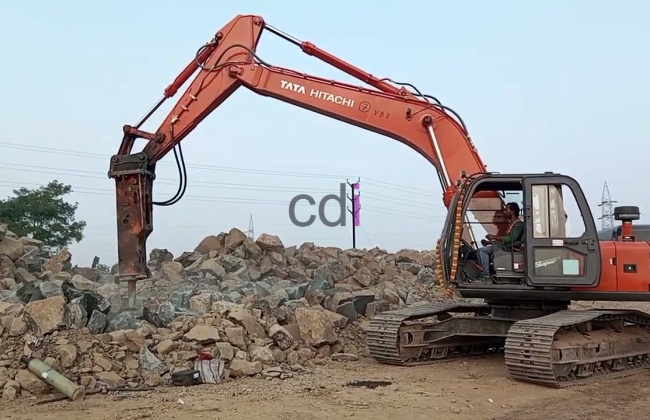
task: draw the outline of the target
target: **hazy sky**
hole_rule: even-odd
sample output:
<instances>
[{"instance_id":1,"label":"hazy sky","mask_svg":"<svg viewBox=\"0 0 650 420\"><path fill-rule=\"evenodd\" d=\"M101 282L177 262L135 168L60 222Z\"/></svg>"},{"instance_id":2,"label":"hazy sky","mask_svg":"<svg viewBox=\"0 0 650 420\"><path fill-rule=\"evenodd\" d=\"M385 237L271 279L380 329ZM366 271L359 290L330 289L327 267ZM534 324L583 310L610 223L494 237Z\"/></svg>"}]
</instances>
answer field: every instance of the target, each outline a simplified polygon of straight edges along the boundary
<instances>
[{"instance_id":1,"label":"hazy sky","mask_svg":"<svg viewBox=\"0 0 650 420\"><path fill-rule=\"evenodd\" d=\"M115 0L110 1L4 2L0 6L3 65L0 87L3 128L0 143L0 197L7 197L17 186L36 187L54 179L74 185L72 200L79 202L78 218L88 221L85 240L71 247L76 265L90 265L94 254L110 265L116 261L116 229L113 181L107 178L109 158L119 147L123 124L135 124L206 41L237 14L260 14L272 25L300 39L308 40L374 75L410 82L461 114L484 161L491 170L503 172L555 171L573 175L581 184L597 217L603 182L607 179L614 199L650 212L650 199L646 193L650 99L648 75L650 29L645 29L650 9L647 2L576 1L405 1L356 2L348 1L310 2ZM362 208L358 247L433 248L445 214L436 170L412 149L392 140L240 88L183 142L190 183L184 200L171 207L156 207L149 248L164 247L176 254L193 249L204 236L238 227L246 231L252 213L256 236L264 232L279 234L287 245L311 241L326 245L351 247L350 226L330 228L318 223L308 228L291 226L287 209L291 197L302 192L318 197L338 191L340 183L361 177ZM259 55L270 63L326 78L361 84L266 31L258 48ZM159 166L154 198L164 201L176 192L177 174L171 152ZM180 93L144 127L154 132Z\"/></svg>"}]
</instances>

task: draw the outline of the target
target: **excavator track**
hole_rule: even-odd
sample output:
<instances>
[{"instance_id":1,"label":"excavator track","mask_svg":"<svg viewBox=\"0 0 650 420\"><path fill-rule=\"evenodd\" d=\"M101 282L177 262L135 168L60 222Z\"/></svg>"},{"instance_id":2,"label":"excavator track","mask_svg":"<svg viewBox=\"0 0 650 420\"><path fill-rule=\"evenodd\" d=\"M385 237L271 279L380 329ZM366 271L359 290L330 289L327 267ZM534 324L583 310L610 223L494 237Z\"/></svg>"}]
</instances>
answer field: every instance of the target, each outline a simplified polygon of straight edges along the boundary
<instances>
[{"instance_id":1,"label":"excavator track","mask_svg":"<svg viewBox=\"0 0 650 420\"><path fill-rule=\"evenodd\" d=\"M366 342L371 356L380 363L405 366L428 364L444 361L467 355L479 355L486 354L496 347L502 347L509 327L513 323L489 317L489 306L485 304L459 303L430 303L397 310L380 313L371 319L369 329L366 336ZM494 331L494 334L485 334L484 331ZM452 316L452 313L469 315ZM435 316L436 320L427 320Z\"/></svg>"},{"instance_id":2,"label":"excavator track","mask_svg":"<svg viewBox=\"0 0 650 420\"><path fill-rule=\"evenodd\" d=\"M565 310L541 317L516 322L511 327L505 345L505 362L510 375L517 380L551 387L562 388L588 384L593 381L628 376L635 374L650 367L650 314L635 310L596 309L583 311Z\"/></svg>"}]
</instances>

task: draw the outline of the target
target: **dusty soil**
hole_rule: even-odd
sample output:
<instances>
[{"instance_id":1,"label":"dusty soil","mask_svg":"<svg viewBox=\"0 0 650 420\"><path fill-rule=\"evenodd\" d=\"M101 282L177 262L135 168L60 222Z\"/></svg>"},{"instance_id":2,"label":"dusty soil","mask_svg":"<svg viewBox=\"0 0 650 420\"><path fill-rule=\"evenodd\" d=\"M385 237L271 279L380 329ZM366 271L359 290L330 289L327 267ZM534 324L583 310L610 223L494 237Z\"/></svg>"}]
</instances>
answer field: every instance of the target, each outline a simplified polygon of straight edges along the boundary
<instances>
[{"instance_id":1,"label":"dusty soil","mask_svg":"<svg viewBox=\"0 0 650 420\"><path fill-rule=\"evenodd\" d=\"M476 360L461 360L430 366L403 368L379 365L370 359L352 363L331 363L316 368L312 373L285 380L243 379L220 385L205 385L183 388L162 388L152 391L88 396L84 401L51 403L37 406L35 399L23 399L0 406L0 418L15 420L88 420L130 420L148 418L160 420L228 419L237 420L272 419L287 420L327 420L347 418L389 420L406 418L410 420L434 418L468 420L496 419L527 420L550 418L554 420L585 419L589 420L639 418L650 415L650 372L622 379L607 381L571 389L558 390L514 382L508 378L502 357L492 356ZM391 384L372 389L346 386L349 381L385 381Z\"/></svg>"}]
</instances>

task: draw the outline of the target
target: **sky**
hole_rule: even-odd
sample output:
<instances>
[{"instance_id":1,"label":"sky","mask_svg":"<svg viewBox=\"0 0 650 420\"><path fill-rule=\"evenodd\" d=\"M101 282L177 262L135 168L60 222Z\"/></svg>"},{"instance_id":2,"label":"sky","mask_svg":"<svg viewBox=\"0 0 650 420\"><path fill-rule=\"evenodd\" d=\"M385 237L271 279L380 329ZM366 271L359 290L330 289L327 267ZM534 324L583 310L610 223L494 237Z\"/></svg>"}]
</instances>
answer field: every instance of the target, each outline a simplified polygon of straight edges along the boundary
<instances>
[{"instance_id":1,"label":"sky","mask_svg":"<svg viewBox=\"0 0 650 420\"><path fill-rule=\"evenodd\" d=\"M0 85L3 131L0 140L0 197L8 197L16 187L36 188L54 179L74 186L68 200L79 203L77 217L88 222L83 241L70 247L75 265L90 265L95 254L106 264L116 263L117 250L114 182L107 177L110 156L118 152L124 124L136 124L204 43L237 14L260 14L266 22L301 40L310 42L377 76L410 83L458 112L466 123L476 148L489 170L501 172L559 172L574 177L580 183L597 218L604 181L619 205L639 205L644 219L650 208L650 195L639 193L648 174L647 117L650 107L648 3L639 1L610 2L590 0L532 2L463 0L451 1L312 2L238 2L149 0L75 1L51 2L2 2L0 33L4 61ZM317 200L327 194L337 194L341 182L361 180L361 225L357 230L357 248L433 249L445 217L441 188L434 167L420 155L399 142L271 98L262 97L242 88L210 115L182 142L189 175L186 196L172 207L154 207L154 229L147 248L166 248L176 255L195 248L203 237L236 227L247 232L252 215L255 237L264 232L279 235L287 246L307 241L346 248L352 247L351 226L328 227L318 222L304 228L292 226L288 213L289 201L297 194L311 194ZM363 83L306 54L267 31L256 49L261 58L275 65L357 86ZM176 192L178 175L171 152L158 166L153 196L160 202ZM155 132L183 89L142 127ZM297 215L307 218L309 208L300 205ZM336 219L336 208L327 209L328 217Z\"/></svg>"}]
</instances>

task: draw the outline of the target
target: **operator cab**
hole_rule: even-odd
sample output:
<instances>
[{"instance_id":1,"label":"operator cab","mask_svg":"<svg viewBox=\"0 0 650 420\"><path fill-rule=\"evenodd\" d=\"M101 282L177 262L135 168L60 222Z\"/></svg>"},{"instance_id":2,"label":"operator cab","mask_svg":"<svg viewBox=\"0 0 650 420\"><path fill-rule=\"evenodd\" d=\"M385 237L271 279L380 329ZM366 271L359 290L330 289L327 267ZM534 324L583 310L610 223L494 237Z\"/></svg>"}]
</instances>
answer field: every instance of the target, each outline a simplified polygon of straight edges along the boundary
<instances>
[{"instance_id":1,"label":"operator cab","mask_svg":"<svg viewBox=\"0 0 650 420\"><path fill-rule=\"evenodd\" d=\"M591 287L598 285L601 261L597 230L582 189L575 180L567 176L549 173L537 175L511 175L488 173L466 178L451 204L441 243L442 267L446 277L457 283L457 288L466 297L475 297L465 290L493 288L510 290L523 289L552 288L556 290L578 286ZM516 203L520 210L519 218L524 224L524 235L510 245L497 240L488 242L484 239L487 234L500 238L506 236L513 221L505 219L504 210L507 203ZM479 255L484 245L488 245L492 248L489 262L489 278L483 278ZM457 264L454 270L454 260Z\"/></svg>"}]
</instances>

